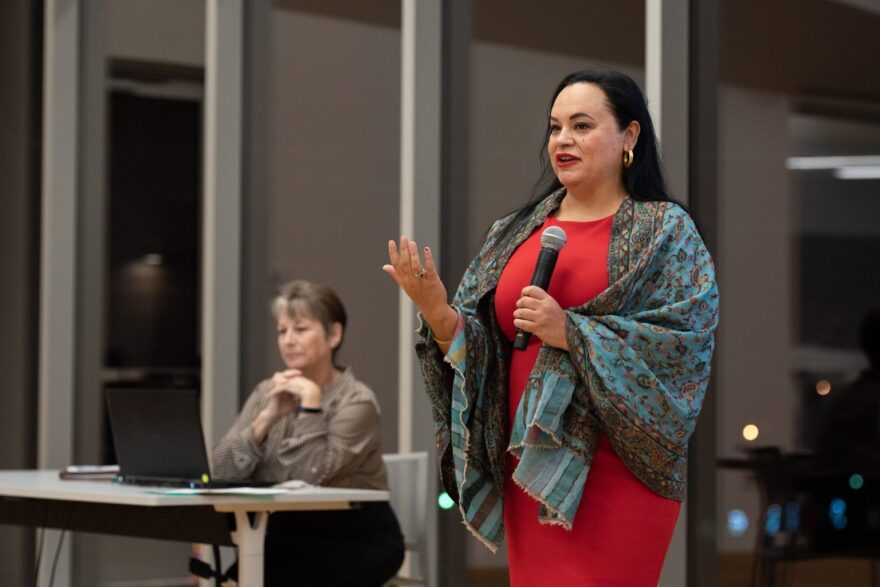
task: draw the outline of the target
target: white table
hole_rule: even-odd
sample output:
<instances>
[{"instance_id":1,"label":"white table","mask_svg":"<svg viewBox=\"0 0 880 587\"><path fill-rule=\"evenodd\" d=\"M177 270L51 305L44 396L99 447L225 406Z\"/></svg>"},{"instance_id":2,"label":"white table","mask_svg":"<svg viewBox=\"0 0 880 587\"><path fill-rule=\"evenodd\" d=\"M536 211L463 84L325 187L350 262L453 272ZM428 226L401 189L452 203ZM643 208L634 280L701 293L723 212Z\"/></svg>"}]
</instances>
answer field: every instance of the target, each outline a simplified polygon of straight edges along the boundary
<instances>
[{"instance_id":1,"label":"white table","mask_svg":"<svg viewBox=\"0 0 880 587\"><path fill-rule=\"evenodd\" d=\"M348 509L360 502L389 501L388 491L314 487L293 490L282 494L268 496L214 495L183 496L165 495L144 488L107 481L60 480L57 471L8 471L0 471L0 523L13 524L196 542L234 544L239 550L239 584L243 587L261 587L263 583L263 546L268 515L274 511ZM230 532L225 517L226 512L234 514L237 528Z\"/></svg>"}]
</instances>

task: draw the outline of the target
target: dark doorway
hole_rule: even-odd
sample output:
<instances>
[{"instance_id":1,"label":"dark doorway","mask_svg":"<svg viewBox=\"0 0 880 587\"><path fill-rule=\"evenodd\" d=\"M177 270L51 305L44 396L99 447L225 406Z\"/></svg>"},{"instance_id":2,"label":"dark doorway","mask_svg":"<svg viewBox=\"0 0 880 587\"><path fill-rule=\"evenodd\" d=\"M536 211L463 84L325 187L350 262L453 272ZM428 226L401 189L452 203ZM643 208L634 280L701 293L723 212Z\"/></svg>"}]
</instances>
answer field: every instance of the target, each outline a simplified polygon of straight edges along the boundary
<instances>
[{"instance_id":1,"label":"dark doorway","mask_svg":"<svg viewBox=\"0 0 880 587\"><path fill-rule=\"evenodd\" d=\"M200 187L200 103L192 100L149 97L116 91L110 94L110 124L107 283L106 347L105 368L138 368L158 376L161 372L197 370L199 365Z\"/></svg>"},{"instance_id":2,"label":"dark doorway","mask_svg":"<svg viewBox=\"0 0 880 587\"><path fill-rule=\"evenodd\" d=\"M197 100L147 96L129 92L114 91L109 94L109 192L107 212L106 301L105 318L104 387L200 388L200 350L201 136L201 102ZM102 460L106 463L116 463L109 423L103 414Z\"/></svg>"}]
</instances>

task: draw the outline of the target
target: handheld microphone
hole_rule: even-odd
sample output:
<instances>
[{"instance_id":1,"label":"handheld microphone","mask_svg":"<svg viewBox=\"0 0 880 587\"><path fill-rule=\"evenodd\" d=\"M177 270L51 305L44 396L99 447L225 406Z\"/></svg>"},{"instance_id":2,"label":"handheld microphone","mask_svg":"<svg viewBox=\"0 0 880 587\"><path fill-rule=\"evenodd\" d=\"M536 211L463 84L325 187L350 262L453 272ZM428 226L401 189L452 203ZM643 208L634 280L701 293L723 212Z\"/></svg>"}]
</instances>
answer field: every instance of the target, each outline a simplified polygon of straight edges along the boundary
<instances>
[{"instance_id":1,"label":"handheld microphone","mask_svg":"<svg viewBox=\"0 0 880 587\"><path fill-rule=\"evenodd\" d=\"M535 269L530 284L537 286L546 291L548 286L560 251L566 243L567 238L563 229L557 226L550 226L543 231L541 237L541 249L536 262ZM517 350L525 350L532 334L517 327L513 348Z\"/></svg>"}]
</instances>

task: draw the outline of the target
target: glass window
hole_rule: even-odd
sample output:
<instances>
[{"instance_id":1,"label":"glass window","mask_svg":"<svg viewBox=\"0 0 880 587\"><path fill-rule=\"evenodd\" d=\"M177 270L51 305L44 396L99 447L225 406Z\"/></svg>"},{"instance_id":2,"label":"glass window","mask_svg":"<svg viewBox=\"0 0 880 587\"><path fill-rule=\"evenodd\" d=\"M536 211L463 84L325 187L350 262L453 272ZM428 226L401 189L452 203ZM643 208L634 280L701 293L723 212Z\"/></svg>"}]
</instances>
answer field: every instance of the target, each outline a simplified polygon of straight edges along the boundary
<instances>
[{"instance_id":1,"label":"glass window","mask_svg":"<svg viewBox=\"0 0 880 587\"><path fill-rule=\"evenodd\" d=\"M797 25L785 8L766 3L721 1L722 46L719 97L719 225L717 260L722 301L716 370L718 471L717 540L720 585L746 585L753 576L765 582L781 570L768 561L804 557L816 559L788 570L793 585L808 575L812 585L857 584L868 576L867 562L838 557L860 546L880 548L880 526L870 512L880 504L868 498L871 486L880 480L856 463L852 438L878 440L880 380L871 389L860 383L856 414L847 406L845 421L834 415L853 393L853 381L864 380L868 362L856 334L869 310L880 306L880 165L880 95L871 64L880 49L875 33L880 17L877 7L868 3L821 1L799 3ZM857 458L877 458L877 442Z\"/></svg>"}]
</instances>

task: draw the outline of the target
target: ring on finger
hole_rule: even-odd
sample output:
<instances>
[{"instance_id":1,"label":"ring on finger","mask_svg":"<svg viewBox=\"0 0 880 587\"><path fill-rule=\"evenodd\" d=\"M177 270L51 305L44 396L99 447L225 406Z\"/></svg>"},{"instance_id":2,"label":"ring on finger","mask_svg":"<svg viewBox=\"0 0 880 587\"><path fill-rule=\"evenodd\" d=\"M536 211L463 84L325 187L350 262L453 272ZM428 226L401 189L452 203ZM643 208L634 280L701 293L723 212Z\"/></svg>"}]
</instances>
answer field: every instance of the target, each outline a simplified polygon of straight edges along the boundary
<instances>
[{"instance_id":1,"label":"ring on finger","mask_svg":"<svg viewBox=\"0 0 880 587\"><path fill-rule=\"evenodd\" d=\"M419 278L423 278L427 274L427 270L425 268L421 268L420 270L414 273L415 276Z\"/></svg>"}]
</instances>

